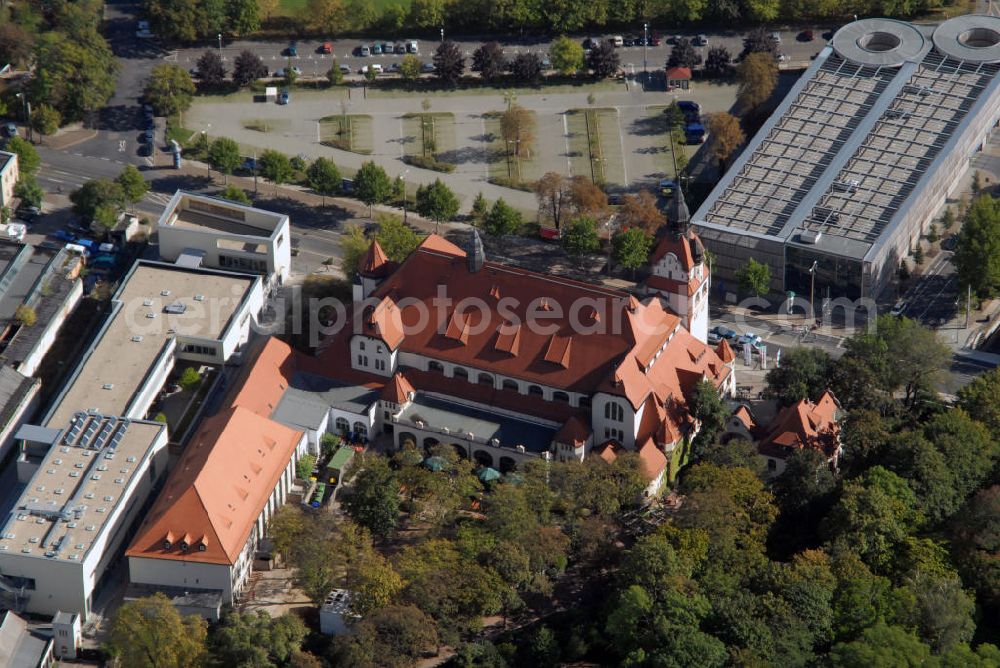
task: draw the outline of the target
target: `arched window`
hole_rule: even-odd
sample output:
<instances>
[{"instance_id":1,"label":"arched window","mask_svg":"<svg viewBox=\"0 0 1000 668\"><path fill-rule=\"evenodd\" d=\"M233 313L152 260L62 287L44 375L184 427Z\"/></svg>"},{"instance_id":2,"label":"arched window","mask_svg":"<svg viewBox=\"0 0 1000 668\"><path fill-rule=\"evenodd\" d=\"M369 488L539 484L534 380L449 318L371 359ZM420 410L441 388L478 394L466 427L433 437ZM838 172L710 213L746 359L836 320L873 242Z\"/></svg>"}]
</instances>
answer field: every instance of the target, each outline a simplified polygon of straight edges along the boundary
<instances>
[{"instance_id":1,"label":"arched window","mask_svg":"<svg viewBox=\"0 0 1000 668\"><path fill-rule=\"evenodd\" d=\"M505 390L511 390L509 391L519 392L519 386L516 380L509 379L504 379L501 387Z\"/></svg>"},{"instance_id":2,"label":"arched window","mask_svg":"<svg viewBox=\"0 0 1000 668\"><path fill-rule=\"evenodd\" d=\"M560 391L555 391L553 394L553 401L556 401L565 403L569 403L569 396L566 392Z\"/></svg>"},{"instance_id":3,"label":"arched window","mask_svg":"<svg viewBox=\"0 0 1000 668\"><path fill-rule=\"evenodd\" d=\"M478 384L482 385L493 386L494 384L494 378L491 374L485 373L478 373Z\"/></svg>"},{"instance_id":4,"label":"arched window","mask_svg":"<svg viewBox=\"0 0 1000 668\"><path fill-rule=\"evenodd\" d=\"M539 396L539 397L543 396L543 391L541 387L536 385L530 385L528 388L528 394L531 396Z\"/></svg>"},{"instance_id":5,"label":"arched window","mask_svg":"<svg viewBox=\"0 0 1000 668\"><path fill-rule=\"evenodd\" d=\"M461 367L455 367L453 371L453 376L457 379L463 379L468 381L469 376L468 372L465 368Z\"/></svg>"},{"instance_id":6,"label":"arched window","mask_svg":"<svg viewBox=\"0 0 1000 668\"><path fill-rule=\"evenodd\" d=\"M338 417L335 422L335 429L342 434L346 434L350 429L350 423L346 418L342 417Z\"/></svg>"},{"instance_id":7,"label":"arched window","mask_svg":"<svg viewBox=\"0 0 1000 668\"><path fill-rule=\"evenodd\" d=\"M439 362L435 361L428 361L428 371L432 372L436 372L443 373L444 369L443 365Z\"/></svg>"},{"instance_id":8,"label":"arched window","mask_svg":"<svg viewBox=\"0 0 1000 668\"><path fill-rule=\"evenodd\" d=\"M624 411L621 405L610 400L609 402L605 404L605 419L612 421L621 422L624 418Z\"/></svg>"},{"instance_id":9,"label":"arched window","mask_svg":"<svg viewBox=\"0 0 1000 668\"><path fill-rule=\"evenodd\" d=\"M353 430L356 434L367 435L367 428L364 423L358 421L353 424Z\"/></svg>"}]
</instances>

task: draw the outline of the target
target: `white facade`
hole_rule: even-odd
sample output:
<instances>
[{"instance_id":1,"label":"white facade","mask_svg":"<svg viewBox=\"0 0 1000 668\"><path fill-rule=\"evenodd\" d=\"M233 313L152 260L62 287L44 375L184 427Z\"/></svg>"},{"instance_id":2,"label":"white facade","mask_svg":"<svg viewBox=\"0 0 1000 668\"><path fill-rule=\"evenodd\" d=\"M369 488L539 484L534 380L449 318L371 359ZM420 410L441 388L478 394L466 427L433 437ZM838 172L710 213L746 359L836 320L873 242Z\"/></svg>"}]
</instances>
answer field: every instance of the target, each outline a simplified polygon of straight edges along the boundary
<instances>
[{"instance_id":1,"label":"white facade","mask_svg":"<svg viewBox=\"0 0 1000 668\"><path fill-rule=\"evenodd\" d=\"M291 240L289 220L287 216L215 198L177 191L161 216L158 225L159 252L161 259L174 263L181 255L193 250L202 253L202 266L246 273L259 273L268 277L268 283L282 282L289 277L291 262Z\"/></svg>"},{"instance_id":2,"label":"white facade","mask_svg":"<svg viewBox=\"0 0 1000 668\"><path fill-rule=\"evenodd\" d=\"M659 261L652 265L652 275L675 281L684 286L693 281L697 283L697 287L690 296L685 288L669 291L658 290L666 299L670 309L680 317L684 326L689 330L694 337L703 343L707 343L709 318L708 297L710 282L708 272L704 262L698 263L689 271L684 268L683 264L673 252L667 252ZM687 243L687 239L682 239L680 243Z\"/></svg>"},{"instance_id":3,"label":"white facade","mask_svg":"<svg viewBox=\"0 0 1000 668\"><path fill-rule=\"evenodd\" d=\"M250 529L247 539L234 563L228 564L197 562L197 552L192 553L192 559L128 556L129 582L155 586L216 590L221 591L224 605L233 605L239 598L248 583L257 546L263 536L274 513L284 504L295 477L296 466L300 457L308 451L308 438L303 434L270 495Z\"/></svg>"},{"instance_id":4,"label":"white facade","mask_svg":"<svg viewBox=\"0 0 1000 668\"><path fill-rule=\"evenodd\" d=\"M4 161L0 169L0 207L5 206L11 206L14 196L14 189L19 179L19 162L17 154L10 152L0 151L0 160Z\"/></svg>"},{"instance_id":5,"label":"white facade","mask_svg":"<svg viewBox=\"0 0 1000 668\"><path fill-rule=\"evenodd\" d=\"M26 612L53 616L59 611L77 614L85 621L91 611L94 591L109 566L121 553L129 528L135 523L153 488L159 484L167 469L167 434L165 428L161 428L142 459L134 462L135 468L117 503L107 511L107 516L97 528L99 532L81 559L51 558L37 550L30 554L0 548L0 573L8 584L12 582L25 585ZM34 521L33 517L22 521Z\"/></svg>"}]
</instances>

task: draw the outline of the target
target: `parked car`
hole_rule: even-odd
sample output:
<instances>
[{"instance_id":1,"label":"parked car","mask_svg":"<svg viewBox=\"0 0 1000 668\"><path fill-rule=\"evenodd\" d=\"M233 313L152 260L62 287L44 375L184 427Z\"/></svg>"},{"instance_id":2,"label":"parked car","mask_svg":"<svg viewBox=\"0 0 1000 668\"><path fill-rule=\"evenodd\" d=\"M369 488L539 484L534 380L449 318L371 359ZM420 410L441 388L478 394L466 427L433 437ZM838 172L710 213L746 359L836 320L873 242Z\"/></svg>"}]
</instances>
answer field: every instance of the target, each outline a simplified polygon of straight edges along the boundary
<instances>
[{"instance_id":1,"label":"parked car","mask_svg":"<svg viewBox=\"0 0 1000 668\"><path fill-rule=\"evenodd\" d=\"M672 194L676 187L676 182L670 179L661 179L659 182L660 191L664 194L668 195Z\"/></svg>"},{"instance_id":2,"label":"parked car","mask_svg":"<svg viewBox=\"0 0 1000 668\"><path fill-rule=\"evenodd\" d=\"M752 332L746 332L738 338L736 342L738 346L742 347L743 346L750 345L756 347L763 341L760 336Z\"/></svg>"},{"instance_id":3,"label":"parked car","mask_svg":"<svg viewBox=\"0 0 1000 668\"><path fill-rule=\"evenodd\" d=\"M814 40L814 32L811 28L807 28L799 33L799 41L810 42Z\"/></svg>"},{"instance_id":4,"label":"parked car","mask_svg":"<svg viewBox=\"0 0 1000 668\"><path fill-rule=\"evenodd\" d=\"M941 249L951 251L957 247L958 241L958 234L953 234L944 239L941 243Z\"/></svg>"},{"instance_id":5,"label":"parked car","mask_svg":"<svg viewBox=\"0 0 1000 668\"><path fill-rule=\"evenodd\" d=\"M373 43L370 48L371 55L383 55L382 45L379 43Z\"/></svg>"},{"instance_id":6,"label":"parked car","mask_svg":"<svg viewBox=\"0 0 1000 668\"><path fill-rule=\"evenodd\" d=\"M700 123L688 123L685 127L684 131L685 135L686 144L703 144L707 140L708 132L704 125Z\"/></svg>"},{"instance_id":7,"label":"parked car","mask_svg":"<svg viewBox=\"0 0 1000 668\"><path fill-rule=\"evenodd\" d=\"M51 234L51 236L58 240L63 241L69 243L76 241L77 237L76 235L69 231L64 229L60 229Z\"/></svg>"},{"instance_id":8,"label":"parked car","mask_svg":"<svg viewBox=\"0 0 1000 668\"><path fill-rule=\"evenodd\" d=\"M285 105L289 104L290 100L290 96L288 90L284 90L279 93L277 100L278 105Z\"/></svg>"},{"instance_id":9,"label":"parked car","mask_svg":"<svg viewBox=\"0 0 1000 668\"><path fill-rule=\"evenodd\" d=\"M143 138L143 142L149 144L153 144L155 141L155 131L151 129L144 130Z\"/></svg>"},{"instance_id":10,"label":"parked car","mask_svg":"<svg viewBox=\"0 0 1000 668\"><path fill-rule=\"evenodd\" d=\"M333 51L333 43L329 41L325 41L320 47L319 52L325 54L331 54Z\"/></svg>"},{"instance_id":11,"label":"parked car","mask_svg":"<svg viewBox=\"0 0 1000 668\"><path fill-rule=\"evenodd\" d=\"M285 77L286 73L286 68L280 68L275 70L272 77L280 78ZM298 66L293 66L289 69L297 76L301 76L302 71Z\"/></svg>"},{"instance_id":12,"label":"parked car","mask_svg":"<svg viewBox=\"0 0 1000 668\"><path fill-rule=\"evenodd\" d=\"M686 122L696 122L700 120L701 116L701 106L696 102L685 100L676 101L677 106L683 114Z\"/></svg>"},{"instance_id":13,"label":"parked car","mask_svg":"<svg viewBox=\"0 0 1000 668\"><path fill-rule=\"evenodd\" d=\"M406 42L406 47L407 53L414 54L418 54L419 49L417 40L410 40Z\"/></svg>"},{"instance_id":14,"label":"parked car","mask_svg":"<svg viewBox=\"0 0 1000 668\"><path fill-rule=\"evenodd\" d=\"M12 122L7 122L3 127L3 135L8 138L18 136L18 129L16 124Z\"/></svg>"},{"instance_id":15,"label":"parked car","mask_svg":"<svg viewBox=\"0 0 1000 668\"><path fill-rule=\"evenodd\" d=\"M297 43L293 41L287 46L282 55L290 57L297 57Z\"/></svg>"},{"instance_id":16,"label":"parked car","mask_svg":"<svg viewBox=\"0 0 1000 668\"><path fill-rule=\"evenodd\" d=\"M707 47L709 43L707 35L703 34L699 34L694 38L693 43L696 46Z\"/></svg>"},{"instance_id":17,"label":"parked car","mask_svg":"<svg viewBox=\"0 0 1000 668\"><path fill-rule=\"evenodd\" d=\"M624 46L641 46L643 43L643 38L637 35L628 35L624 37Z\"/></svg>"},{"instance_id":18,"label":"parked car","mask_svg":"<svg viewBox=\"0 0 1000 668\"><path fill-rule=\"evenodd\" d=\"M779 32L775 31L770 35L775 44L780 45L782 42L781 36Z\"/></svg>"},{"instance_id":19,"label":"parked car","mask_svg":"<svg viewBox=\"0 0 1000 668\"><path fill-rule=\"evenodd\" d=\"M370 69L375 72L381 74L383 71L382 65L377 63L372 64L363 66L359 71L362 74L366 74Z\"/></svg>"},{"instance_id":20,"label":"parked car","mask_svg":"<svg viewBox=\"0 0 1000 668\"><path fill-rule=\"evenodd\" d=\"M257 169L257 162L256 158L252 157L246 157L243 162L241 166L243 170L248 171L253 171Z\"/></svg>"},{"instance_id":21,"label":"parked car","mask_svg":"<svg viewBox=\"0 0 1000 668\"><path fill-rule=\"evenodd\" d=\"M541 65L543 70L551 70L552 66L551 62L548 56L544 56L541 61Z\"/></svg>"},{"instance_id":22,"label":"parked car","mask_svg":"<svg viewBox=\"0 0 1000 668\"><path fill-rule=\"evenodd\" d=\"M394 45L389 42L382 42L382 48L383 54L388 55L392 55L394 52Z\"/></svg>"},{"instance_id":23,"label":"parked car","mask_svg":"<svg viewBox=\"0 0 1000 668\"><path fill-rule=\"evenodd\" d=\"M423 63L421 66L421 72L428 73L432 73L436 71L436 66L432 63Z\"/></svg>"},{"instance_id":24,"label":"parked car","mask_svg":"<svg viewBox=\"0 0 1000 668\"><path fill-rule=\"evenodd\" d=\"M397 62L392 62L388 67L387 71L391 73L398 73L400 69L400 64Z\"/></svg>"},{"instance_id":25,"label":"parked car","mask_svg":"<svg viewBox=\"0 0 1000 668\"><path fill-rule=\"evenodd\" d=\"M668 44L673 45L677 45L683 37L682 35L676 34L668 38Z\"/></svg>"},{"instance_id":26,"label":"parked car","mask_svg":"<svg viewBox=\"0 0 1000 668\"><path fill-rule=\"evenodd\" d=\"M787 62L789 58L788 57L785 53L781 52L779 52L776 56L777 61L780 62Z\"/></svg>"},{"instance_id":27,"label":"parked car","mask_svg":"<svg viewBox=\"0 0 1000 668\"><path fill-rule=\"evenodd\" d=\"M621 48L624 44L624 38L620 35L615 35L608 38L607 41L617 48Z\"/></svg>"},{"instance_id":28,"label":"parked car","mask_svg":"<svg viewBox=\"0 0 1000 668\"><path fill-rule=\"evenodd\" d=\"M714 333L721 338L730 341L735 340L738 336L737 332L727 327L721 325L717 325L710 330L710 333Z\"/></svg>"},{"instance_id":29,"label":"parked car","mask_svg":"<svg viewBox=\"0 0 1000 668\"><path fill-rule=\"evenodd\" d=\"M902 317L905 313L908 307L908 301L901 300L894 305L890 311L890 315L894 317Z\"/></svg>"},{"instance_id":30,"label":"parked car","mask_svg":"<svg viewBox=\"0 0 1000 668\"><path fill-rule=\"evenodd\" d=\"M23 206L17 209L16 215L21 218L28 221L32 220L42 213L38 206Z\"/></svg>"},{"instance_id":31,"label":"parked car","mask_svg":"<svg viewBox=\"0 0 1000 668\"><path fill-rule=\"evenodd\" d=\"M339 68L342 74L349 74L352 72L351 67L345 64L341 64L340 63Z\"/></svg>"},{"instance_id":32,"label":"parked car","mask_svg":"<svg viewBox=\"0 0 1000 668\"><path fill-rule=\"evenodd\" d=\"M661 36L657 33L651 33L647 38L647 46L660 46L661 42Z\"/></svg>"},{"instance_id":33,"label":"parked car","mask_svg":"<svg viewBox=\"0 0 1000 668\"><path fill-rule=\"evenodd\" d=\"M359 56L364 57L369 57L371 54L370 48L366 45L361 45L357 51Z\"/></svg>"},{"instance_id":34,"label":"parked car","mask_svg":"<svg viewBox=\"0 0 1000 668\"><path fill-rule=\"evenodd\" d=\"M397 43L394 47L394 52L401 55L407 53L407 46L403 43Z\"/></svg>"},{"instance_id":35,"label":"parked car","mask_svg":"<svg viewBox=\"0 0 1000 668\"><path fill-rule=\"evenodd\" d=\"M150 25L149 21L145 20L139 20L137 23L137 29L141 31L143 30L147 31L150 30Z\"/></svg>"}]
</instances>

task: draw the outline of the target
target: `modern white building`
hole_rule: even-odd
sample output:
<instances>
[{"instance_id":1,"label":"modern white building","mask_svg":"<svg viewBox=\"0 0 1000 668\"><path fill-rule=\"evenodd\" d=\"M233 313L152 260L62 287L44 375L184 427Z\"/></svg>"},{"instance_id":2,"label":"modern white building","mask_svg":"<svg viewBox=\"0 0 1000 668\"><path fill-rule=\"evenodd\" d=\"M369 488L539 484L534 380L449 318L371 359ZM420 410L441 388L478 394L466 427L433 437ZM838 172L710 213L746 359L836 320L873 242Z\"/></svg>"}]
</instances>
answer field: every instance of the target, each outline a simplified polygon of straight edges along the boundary
<instances>
[{"instance_id":1,"label":"modern white building","mask_svg":"<svg viewBox=\"0 0 1000 668\"><path fill-rule=\"evenodd\" d=\"M41 422L43 426L23 425L13 436L20 449L17 461L18 480L26 487L0 531L0 590L20 609L41 614L70 613L85 622L107 568L118 556L149 495L167 473L166 426L143 419L177 359L223 365L248 340L251 323L263 306L262 277L201 269L188 269L157 262L136 262L111 301L110 315Z\"/></svg>"},{"instance_id":2,"label":"modern white building","mask_svg":"<svg viewBox=\"0 0 1000 668\"><path fill-rule=\"evenodd\" d=\"M0 539L0 582L12 607L36 614L54 615L59 611L78 614L85 620L91 609L94 594L111 562L117 557L127 534L153 488L159 483L167 469L167 432L164 424L77 411L58 429L23 426L17 435L19 440L48 449L38 469L3 522Z\"/></svg>"},{"instance_id":3,"label":"modern white building","mask_svg":"<svg viewBox=\"0 0 1000 668\"><path fill-rule=\"evenodd\" d=\"M0 207L11 206L14 199L14 189L19 179L19 162L17 154L5 151L0 151Z\"/></svg>"},{"instance_id":4,"label":"modern white building","mask_svg":"<svg viewBox=\"0 0 1000 668\"><path fill-rule=\"evenodd\" d=\"M217 198L177 191L160 217L157 229L160 259L190 267L202 266L233 271L261 274L266 277L268 285L279 284L288 278L291 264L291 245L289 220L287 216Z\"/></svg>"}]
</instances>

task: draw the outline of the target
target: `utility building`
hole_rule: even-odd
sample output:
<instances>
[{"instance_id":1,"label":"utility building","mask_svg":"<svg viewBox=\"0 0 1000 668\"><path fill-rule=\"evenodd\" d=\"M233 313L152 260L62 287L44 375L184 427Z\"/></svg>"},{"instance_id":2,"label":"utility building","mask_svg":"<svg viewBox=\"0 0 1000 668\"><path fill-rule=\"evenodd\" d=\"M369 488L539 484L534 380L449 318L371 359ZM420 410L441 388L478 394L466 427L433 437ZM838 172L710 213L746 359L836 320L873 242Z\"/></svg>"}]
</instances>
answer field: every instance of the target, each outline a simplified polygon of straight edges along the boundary
<instances>
[{"instance_id":1,"label":"utility building","mask_svg":"<svg viewBox=\"0 0 1000 668\"><path fill-rule=\"evenodd\" d=\"M706 246L717 258L712 270L722 291L735 284L734 272L751 257L771 266L772 291L809 295L815 278L815 297L876 297L889 285L905 257L914 247L1000 118L1000 17L970 15L954 18L936 26L920 26L889 19L867 19L847 24L833 36L693 217L692 222Z\"/></svg>"}]
</instances>

